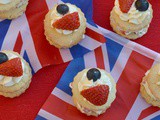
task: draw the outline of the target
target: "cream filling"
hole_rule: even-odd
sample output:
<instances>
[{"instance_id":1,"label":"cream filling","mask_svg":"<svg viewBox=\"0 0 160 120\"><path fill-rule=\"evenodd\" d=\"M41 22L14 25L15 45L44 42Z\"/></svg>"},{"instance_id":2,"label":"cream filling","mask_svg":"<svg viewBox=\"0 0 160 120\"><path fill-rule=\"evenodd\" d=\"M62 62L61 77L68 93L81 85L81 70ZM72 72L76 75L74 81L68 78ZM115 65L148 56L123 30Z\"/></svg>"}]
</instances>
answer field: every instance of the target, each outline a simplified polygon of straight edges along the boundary
<instances>
[{"instance_id":1,"label":"cream filling","mask_svg":"<svg viewBox=\"0 0 160 120\"><path fill-rule=\"evenodd\" d=\"M11 2L11 0L0 0L0 4L7 4Z\"/></svg>"},{"instance_id":2,"label":"cream filling","mask_svg":"<svg viewBox=\"0 0 160 120\"><path fill-rule=\"evenodd\" d=\"M5 87L9 86L12 86L17 83L20 82L24 74L25 66L22 60L21 60L23 72L23 75L19 77L11 77L0 75L0 85L7 86ZM14 58L19 57L14 54L10 53L6 53L9 59L9 60Z\"/></svg>"},{"instance_id":3,"label":"cream filling","mask_svg":"<svg viewBox=\"0 0 160 120\"><path fill-rule=\"evenodd\" d=\"M123 13L120 8L119 3L119 1L117 0L115 0L115 4L114 8L113 8L115 12L116 12L120 19L124 21L128 21L130 23L137 24L137 25L142 23L145 19L149 19L148 18L151 14L151 6L150 4L148 10L142 12L137 10L135 6L135 4L136 0L135 0L130 9L128 12L129 13Z\"/></svg>"},{"instance_id":4,"label":"cream filling","mask_svg":"<svg viewBox=\"0 0 160 120\"><path fill-rule=\"evenodd\" d=\"M56 9L56 6L51 14L51 20L52 18L51 23L51 27L53 28L52 24L57 20L62 18L64 16L60 14L59 14ZM55 28L57 32L65 35L71 34L78 31L79 28L75 30L67 30L57 29ZM69 8L69 12L66 14L70 14L74 12L78 12L77 8L74 6L70 4L66 3L66 4ZM81 18L80 14L78 14L79 16L80 22L82 18Z\"/></svg>"},{"instance_id":5,"label":"cream filling","mask_svg":"<svg viewBox=\"0 0 160 120\"><path fill-rule=\"evenodd\" d=\"M148 24L148 26L138 31L133 32L127 31L122 30L118 25L116 29L119 31L124 31L124 34L127 35L133 34L133 33L139 37L143 36L147 31L149 26Z\"/></svg>"},{"instance_id":6,"label":"cream filling","mask_svg":"<svg viewBox=\"0 0 160 120\"><path fill-rule=\"evenodd\" d=\"M93 115L97 116L105 112L105 110L93 110L86 108L82 106L77 102L77 106L79 110L83 113L88 114L86 115L90 115L95 114Z\"/></svg>"},{"instance_id":7,"label":"cream filling","mask_svg":"<svg viewBox=\"0 0 160 120\"><path fill-rule=\"evenodd\" d=\"M148 26L138 31L134 32L127 31L126 30L125 35L129 35L134 33L135 34L140 37L142 36L147 32L149 25Z\"/></svg>"}]
</instances>

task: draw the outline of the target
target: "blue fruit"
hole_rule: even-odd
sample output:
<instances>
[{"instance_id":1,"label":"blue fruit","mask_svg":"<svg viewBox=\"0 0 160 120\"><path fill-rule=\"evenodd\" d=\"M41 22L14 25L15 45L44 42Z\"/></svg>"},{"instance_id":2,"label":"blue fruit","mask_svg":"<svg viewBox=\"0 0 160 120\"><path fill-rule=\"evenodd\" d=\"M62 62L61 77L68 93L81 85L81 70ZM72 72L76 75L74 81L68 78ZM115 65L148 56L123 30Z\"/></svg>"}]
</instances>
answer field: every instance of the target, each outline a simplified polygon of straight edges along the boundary
<instances>
[{"instance_id":1,"label":"blue fruit","mask_svg":"<svg viewBox=\"0 0 160 120\"><path fill-rule=\"evenodd\" d=\"M0 64L5 62L8 61L8 56L4 53L0 52Z\"/></svg>"},{"instance_id":2,"label":"blue fruit","mask_svg":"<svg viewBox=\"0 0 160 120\"><path fill-rule=\"evenodd\" d=\"M57 11L58 13L63 15L67 13L68 13L69 9L69 7L65 4L59 4L57 7Z\"/></svg>"},{"instance_id":3,"label":"blue fruit","mask_svg":"<svg viewBox=\"0 0 160 120\"><path fill-rule=\"evenodd\" d=\"M144 11L148 10L149 4L147 0L137 0L135 3L135 5L136 9L140 11Z\"/></svg>"},{"instance_id":4,"label":"blue fruit","mask_svg":"<svg viewBox=\"0 0 160 120\"><path fill-rule=\"evenodd\" d=\"M94 82L98 80L101 76L101 74L99 70L95 68L90 69L87 73L87 78L90 80L94 79L93 80Z\"/></svg>"}]
</instances>

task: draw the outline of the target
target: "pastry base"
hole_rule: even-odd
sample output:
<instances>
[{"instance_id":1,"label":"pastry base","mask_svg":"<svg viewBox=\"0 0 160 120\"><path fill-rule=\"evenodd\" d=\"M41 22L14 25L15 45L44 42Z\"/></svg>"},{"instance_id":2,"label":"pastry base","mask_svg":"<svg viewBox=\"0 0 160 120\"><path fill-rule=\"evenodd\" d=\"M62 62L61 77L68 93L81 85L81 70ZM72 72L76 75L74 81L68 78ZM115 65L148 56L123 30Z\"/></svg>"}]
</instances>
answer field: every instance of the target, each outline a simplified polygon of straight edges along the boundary
<instances>
[{"instance_id":1,"label":"pastry base","mask_svg":"<svg viewBox=\"0 0 160 120\"><path fill-rule=\"evenodd\" d=\"M147 33L149 26L153 17L152 13L153 14L153 11L151 11L152 14L149 16L148 17L148 18L144 20L142 24L137 24L139 25L134 24L124 21L121 20L114 10L112 10L111 13L110 18L110 22L111 26L116 33L120 35L129 39L132 39L133 40L141 37L145 34ZM146 31L141 35L134 34L137 32L143 29L146 28ZM128 35L127 35L123 33L127 31L132 32L132 33Z\"/></svg>"},{"instance_id":2,"label":"pastry base","mask_svg":"<svg viewBox=\"0 0 160 120\"><path fill-rule=\"evenodd\" d=\"M26 0L26 2L21 6L17 8L18 7L14 7L8 10L4 11L0 11L0 18L3 19L13 19L18 17L22 15L26 10L26 8L28 4L28 0Z\"/></svg>"},{"instance_id":3,"label":"pastry base","mask_svg":"<svg viewBox=\"0 0 160 120\"><path fill-rule=\"evenodd\" d=\"M23 62L25 66L25 72L21 80L19 80L21 81L17 83L12 86L6 86L0 85L0 95L4 95L3 96L12 98L17 97L23 93L24 93L27 88L29 87L31 80L32 75L30 66L29 65L18 53L11 51L3 51L1 52L8 53L6 52L14 54L21 58L21 59Z\"/></svg>"},{"instance_id":4,"label":"pastry base","mask_svg":"<svg viewBox=\"0 0 160 120\"><path fill-rule=\"evenodd\" d=\"M81 17L80 22L80 28L79 26L78 31L72 33L67 35L62 34L57 32L55 28L51 27L51 19L50 17L52 12L55 8L57 6L54 6L53 9L52 9L46 14L44 22L44 27L46 39L48 40L51 45L53 45L58 48L69 48L79 43L83 38L83 34L85 33L86 25L86 19L84 15L80 9L78 8L77 7L78 13L79 13Z\"/></svg>"}]
</instances>

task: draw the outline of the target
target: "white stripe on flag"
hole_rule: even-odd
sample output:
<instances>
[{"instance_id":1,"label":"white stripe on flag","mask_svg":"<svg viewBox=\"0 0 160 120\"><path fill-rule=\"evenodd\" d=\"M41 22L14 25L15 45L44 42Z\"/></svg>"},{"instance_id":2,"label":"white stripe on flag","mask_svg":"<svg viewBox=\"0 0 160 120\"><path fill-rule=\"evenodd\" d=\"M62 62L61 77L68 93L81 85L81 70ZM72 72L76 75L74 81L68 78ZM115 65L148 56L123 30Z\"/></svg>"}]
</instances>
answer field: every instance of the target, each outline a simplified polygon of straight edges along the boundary
<instances>
[{"instance_id":1,"label":"white stripe on flag","mask_svg":"<svg viewBox=\"0 0 160 120\"><path fill-rule=\"evenodd\" d=\"M68 103L69 103L69 104L74 106L74 104L72 100L72 97L58 88L56 86L52 92L52 94L64 101Z\"/></svg>"},{"instance_id":2,"label":"white stripe on flag","mask_svg":"<svg viewBox=\"0 0 160 120\"><path fill-rule=\"evenodd\" d=\"M73 58L71 54L70 49L59 49L61 55L64 62L66 62L72 60Z\"/></svg>"},{"instance_id":3,"label":"white stripe on flag","mask_svg":"<svg viewBox=\"0 0 160 120\"><path fill-rule=\"evenodd\" d=\"M108 55L106 44L103 44L102 47L102 52L104 60L105 70L110 73L110 68L109 64Z\"/></svg>"},{"instance_id":4,"label":"white stripe on flag","mask_svg":"<svg viewBox=\"0 0 160 120\"><path fill-rule=\"evenodd\" d=\"M131 45L129 41L122 49L122 50L119 56L118 57L118 58L111 72L111 74L115 80L115 82L117 82L119 78L123 71L123 69L124 69L127 62L132 52L132 50L127 47L131 47L132 42ZM133 45L132 47L134 47Z\"/></svg>"},{"instance_id":5,"label":"white stripe on flag","mask_svg":"<svg viewBox=\"0 0 160 120\"><path fill-rule=\"evenodd\" d=\"M95 57L95 53L94 52L90 52L88 53L84 56L85 69L86 68L97 68L96 58Z\"/></svg>"},{"instance_id":6,"label":"white stripe on flag","mask_svg":"<svg viewBox=\"0 0 160 120\"><path fill-rule=\"evenodd\" d=\"M25 51L24 45L23 44L20 52L20 55L23 56L24 55L24 51Z\"/></svg>"},{"instance_id":7,"label":"white stripe on flag","mask_svg":"<svg viewBox=\"0 0 160 120\"><path fill-rule=\"evenodd\" d=\"M87 27L96 32L102 35L103 35L100 29L96 27L91 25L88 23L87 22Z\"/></svg>"},{"instance_id":8,"label":"white stripe on flag","mask_svg":"<svg viewBox=\"0 0 160 120\"><path fill-rule=\"evenodd\" d=\"M159 115L160 115L160 110L150 115L143 119L141 120L150 120ZM159 117L159 119L160 119L160 118Z\"/></svg>"},{"instance_id":9,"label":"white stripe on flag","mask_svg":"<svg viewBox=\"0 0 160 120\"><path fill-rule=\"evenodd\" d=\"M23 16L19 24L19 25L22 24L24 25L25 29L21 29L21 33L23 42L24 49L26 50L28 56L33 69L34 69L35 73L37 71L42 67L40 63L37 55L36 52L34 45L32 36L31 35L30 30L27 19L25 14L23 14Z\"/></svg>"},{"instance_id":10,"label":"white stripe on flag","mask_svg":"<svg viewBox=\"0 0 160 120\"><path fill-rule=\"evenodd\" d=\"M160 54L156 52L141 45L137 44L136 45L134 49L136 52L140 53L145 56L147 57L155 60L159 55L160 57Z\"/></svg>"},{"instance_id":11,"label":"white stripe on flag","mask_svg":"<svg viewBox=\"0 0 160 120\"><path fill-rule=\"evenodd\" d=\"M133 105L128 114L126 118L126 120L136 120L140 117L139 116L143 110L151 106L152 105L150 105L145 102L144 101L144 100L139 93Z\"/></svg>"},{"instance_id":12,"label":"white stripe on flag","mask_svg":"<svg viewBox=\"0 0 160 120\"><path fill-rule=\"evenodd\" d=\"M20 22L22 18L23 17L19 17L19 18L12 20L10 24L9 28L3 42L2 47L1 49L4 50L13 50L14 48L14 46L16 42L18 34L21 28Z\"/></svg>"},{"instance_id":13,"label":"white stripe on flag","mask_svg":"<svg viewBox=\"0 0 160 120\"><path fill-rule=\"evenodd\" d=\"M62 1L58 0L46 0L47 5L49 9L52 9L54 5L58 3L62 3Z\"/></svg>"},{"instance_id":14,"label":"white stripe on flag","mask_svg":"<svg viewBox=\"0 0 160 120\"><path fill-rule=\"evenodd\" d=\"M42 109L41 109L38 114L38 115L42 116L42 117L47 119L48 120L62 120L62 119L54 115L49 113L46 111Z\"/></svg>"},{"instance_id":15,"label":"white stripe on flag","mask_svg":"<svg viewBox=\"0 0 160 120\"><path fill-rule=\"evenodd\" d=\"M84 47L90 50L93 50L101 45L101 43L97 41L86 35L85 36L85 37L79 44Z\"/></svg>"}]
</instances>

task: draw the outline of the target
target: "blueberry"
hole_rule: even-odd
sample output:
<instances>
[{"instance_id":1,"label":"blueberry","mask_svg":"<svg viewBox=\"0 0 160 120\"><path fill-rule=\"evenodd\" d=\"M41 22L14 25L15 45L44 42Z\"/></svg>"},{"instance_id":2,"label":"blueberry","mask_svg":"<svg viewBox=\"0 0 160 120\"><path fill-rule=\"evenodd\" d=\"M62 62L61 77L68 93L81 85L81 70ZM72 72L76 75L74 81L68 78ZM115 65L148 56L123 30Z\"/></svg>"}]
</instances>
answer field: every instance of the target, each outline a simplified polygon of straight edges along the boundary
<instances>
[{"instance_id":1,"label":"blueberry","mask_svg":"<svg viewBox=\"0 0 160 120\"><path fill-rule=\"evenodd\" d=\"M8 61L8 56L4 53L0 52L0 64L5 62Z\"/></svg>"},{"instance_id":2,"label":"blueberry","mask_svg":"<svg viewBox=\"0 0 160 120\"><path fill-rule=\"evenodd\" d=\"M137 10L142 11L146 11L148 9L149 5L148 1L146 0L138 0L135 2L135 6Z\"/></svg>"},{"instance_id":3,"label":"blueberry","mask_svg":"<svg viewBox=\"0 0 160 120\"><path fill-rule=\"evenodd\" d=\"M69 7L65 4L59 4L57 7L57 12L63 15L67 13L69 11Z\"/></svg>"},{"instance_id":4,"label":"blueberry","mask_svg":"<svg viewBox=\"0 0 160 120\"><path fill-rule=\"evenodd\" d=\"M101 76L101 74L99 70L95 68L90 69L87 73L87 78L90 80L94 79L93 80L94 82L98 80Z\"/></svg>"}]
</instances>

